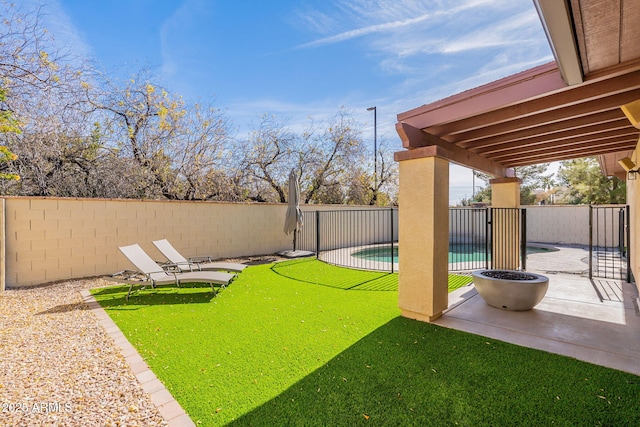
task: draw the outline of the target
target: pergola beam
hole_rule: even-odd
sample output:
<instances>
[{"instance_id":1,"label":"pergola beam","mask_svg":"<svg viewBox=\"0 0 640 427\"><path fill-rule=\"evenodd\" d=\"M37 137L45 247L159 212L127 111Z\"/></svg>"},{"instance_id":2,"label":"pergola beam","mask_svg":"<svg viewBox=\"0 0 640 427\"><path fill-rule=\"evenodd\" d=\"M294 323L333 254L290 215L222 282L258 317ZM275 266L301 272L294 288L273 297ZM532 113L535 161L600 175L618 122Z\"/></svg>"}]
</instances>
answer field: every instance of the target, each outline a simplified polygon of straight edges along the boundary
<instances>
[{"instance_id":1,"label":"pergola beam","mask_svg":"<svg viewBox=\"0 0 640 427\"><path fill-rule=\"evenodd\" d=\"M610 139L616 138L618 142L623 143L626 141L633 144L637 142L639 132L630 130L628 126L619 130L613 129L605 129L599 132L591 132L583 134L572 134L570 130L553 136L544 136L496 145L474 148L472 151L480 155L489 156L497 160L501 154L514 152L521 153L536 151L541 149L557 147L559 149L566 146L583 146L588 143L592 148L600 145L601 141L606 143Z\"/></svg>"},{"instance_id":2,"label":"pergola beam","mask_svg":"<svg viewBox=\"0 0 640 427\"><path fill-rule=\"evenodd\" d=\"M599 114L594 119L593 115L574 118L560 122L550 124L542 128L529 128L487 138L479 139L469 142L456 143L461 147L466 148L473 146L473 148L481 148L504 144L509 144L526 140L532 138L548 138L551 140L556 139L557 135L569 134L573 136L578 135L585 135L591 133L596 133L602 130L629 128L629 124L627 119L620 115L619 111L613 109Z\"/></svg>"},{"instance_id":3,"label":"pergola beam","mask_svg":"<svg viewBox=\"0 0 640 427\"><path fill-rule=\"evenodd\" d=\"M615 111L622 119L624 115L619 107L633 99L640 99L640 89L636 89L623 93L614 94L605 98L590 100L580 104L572 105L553 110L542 110L538 113L526 116L516 115L518 117L504 122L489 124L483 128L476 127L457 134L448 134L445 140L453 142L464 141L466 145L472 145L475 140L501 135L516 131L528 129L534 130L537 128L543 130L550 124L573 120L579 117L592 117L595 123L597 115L609 111Z\"/></svg>"},{"instance_id":4,"label":"pergola beam","mask_svg":"<svg viewBox=\"0 0 640 427\"><path fill-rule=\"evenodd\" d=\"M447 142L433 135L428 134L404 122L396 123L396 130L403 143L403 147L407 148L408 150L395 153L395 160L399 161L435 155L445 158L451 162L477 170L498 177L506 177L509 173L508 168L501 164L493 161ZM427 150L424 148L432 148Z\"/></svg>"}]
</instances>

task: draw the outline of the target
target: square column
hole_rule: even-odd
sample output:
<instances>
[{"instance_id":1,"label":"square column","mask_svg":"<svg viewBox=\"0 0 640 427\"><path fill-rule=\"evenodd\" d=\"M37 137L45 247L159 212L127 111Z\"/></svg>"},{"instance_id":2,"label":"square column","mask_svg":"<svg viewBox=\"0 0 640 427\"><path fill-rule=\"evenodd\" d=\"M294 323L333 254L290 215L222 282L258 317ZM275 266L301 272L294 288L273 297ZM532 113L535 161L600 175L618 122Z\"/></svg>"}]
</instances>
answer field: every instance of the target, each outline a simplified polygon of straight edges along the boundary
<instances>
[{"instance_id":1,"label":"square column","mask_svg":"<svg viewBox=\"0 0 640 427\"><path fill-rule=\"evenodd\" d=\"M515 178L499 178L490 180L492 200L492 232L492 252L493 268L497 269L516 270L520 267L520 246L521 240L520 235L521 231L520 226L520 189L521 179Z\"/></svg>"},{"instance_id":2,"label":"square column","mask_svg":"<svg viewBox=\"0 0 640 427\"><path fill-rule=\"evenodd\" d=\"M403 159L396 157L399 162L399 245L401 253L399 257L399 306L404 317L430 322L438 318L448 306L448 284L449 184L449 161L443 158L434 156Z\"/></svg>"},{"instance_id":3,"label":"square column","mask_svg":"<svg viewBox=\"0 0 640 427\"><path fill-rule=\"evenodd\" d=\"M520 208L520 189L521 179L516 177L508 177L506 178L498 178L490 180L491 190L492 207L503 208Z\"/></svg>"}]
</instances>

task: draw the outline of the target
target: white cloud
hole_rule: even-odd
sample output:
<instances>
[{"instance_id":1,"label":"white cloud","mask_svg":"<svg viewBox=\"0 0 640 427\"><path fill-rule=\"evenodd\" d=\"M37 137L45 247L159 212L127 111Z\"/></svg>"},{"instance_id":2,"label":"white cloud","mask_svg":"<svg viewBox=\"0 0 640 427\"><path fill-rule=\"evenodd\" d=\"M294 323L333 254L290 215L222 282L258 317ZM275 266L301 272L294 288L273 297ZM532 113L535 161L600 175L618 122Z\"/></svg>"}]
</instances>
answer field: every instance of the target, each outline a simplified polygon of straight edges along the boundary
<instances>
[{"instance_id":1,"label":"white cloud","mask_svg":"<svg viewBox=\"0 0 640 427\"><path fill-rule=\"evenodd\" d=\"M363 27L343 32L342 33L320 39L298 46L298 48L305 48L316 47L346 41L355 38L365 36L370 34L388 32L401 28L421 23L432 17L428 14L402 20Z\"/></svg>"},{"instance_id":2,"label":"white cloud","mask_svg":"<svg viewBox=\"0 0 640 427\"><path fill-rule=\"evenodd\" d=\"M324 12L316 10L312 10L305 13L297 13L290 21L292 25L304 30L313 34L329 34L333 32L336 32L337 24L336 20Z\"/></svg>"},{"instance_id":3,"label":"white cloud","mask_svg":"<svg viewBox=\"0 0 640 427\"><path fill-rule=\"evenodd\" d=\"M335 0L321 4L324 19L332 22L333 33L319 32L315 34L323 36L296 47L310 49L331 44L344 43L357 38L368 56L377 58L379 70L387 74L402 77L391 92L400 96L418 98L425 95L426 88L442 97L454 94L445 90L466 89L520 71L530 64L537 65L551 59L548 45L533 5L507 0ZM313 16L314 11L305 11L306 16ZM423 98L416 101L419 105L427 100ZM474 64L473 68L468 67L471 60Z\"/></svg>"},{"instance_id":4,"label":"white cloud","mask_svg":"<svg viewBox=\"0 0 640 427\"><path fill-rule=\"evenodd\" d=\"M441 49L442 53L456 53L465 51L495 47L512 47L516 46L520 48L527 44L539 42L538 40L530 38L532 28L540 28L540 23L534 10L527 11L515 16L510 16L502 21L488 27L483 27L476 31L467 34L443 45Z\"/></svg>"},{"instance_id":5,"label":"white cloud","mask_svg":"<svg viewBox=\"0 0 640 427\"><path fill-rule=\"evenodd\" d=\"M524 6L519 2L503 0L450 1L416 0L392 1L337 0L327 5L322 13L318 11L297 12L302 22L320 14L326 22L332 22L331 28L336 29L332 35L326 35L326 25L316 33L324 36L297 46L297 48L315 48L330 44L343 43L356 38L364 39L371 53L376 53L385 57L381 62L388 64L389 57L406 58L418 55L445 53L449 54L475 50L509 47L518 48L531 43L539 43L542 29L533 5ZM392 70L398 67L387 67Z\"/></svg>"},{"instance_id":6,"label":"white cloud","mask_svg":"<svg viewBox=\"0 0 640 427\"><path fill-rule=\"evenodd\" d=\"M336 105L336 102L328 101L323 102L316 100L312 102L305 104L285 102L279 100L262 98L264 99L239 100L229 105L226 111L230 117L234 117L234 124L240 128L240 137L244 136L252 129L256 128L260 121L262 115L267 114L274 115L288 127L293 131L302 133L312 121L317 123L328 120L336 114L341 105Z\"/></svg>"},{"instance_id":7,"label":"white cloud","mask_svg":"<svg viewBox=\"0 0 640 427\"><path fill-rule=\"evenodd\" d=\"M329 16L326 12L310 11L302 12L298 11L297 15L302 22L314 21L315 16L322 16L324 22L332 22L331 28L346 28L335 34L323 37L298 46L298 48L310 48L343 42L356 38L371 35L377 35L383 37L403 35L412 35L417 39L446 22L454 22L464 15L471 15L474 9L481 7L495 7L509 3L504 0L463 0L442 2L430 0L404 0L398 1L380 0L376 1L364 0L337 0L329 4L330 10L335 16ZM325 34L328 26L317 26L320 34ZM464 23L468 24L468 17L465 16ZM394 40L386 40L393 44Z\"/></svg>"}]
</instances>

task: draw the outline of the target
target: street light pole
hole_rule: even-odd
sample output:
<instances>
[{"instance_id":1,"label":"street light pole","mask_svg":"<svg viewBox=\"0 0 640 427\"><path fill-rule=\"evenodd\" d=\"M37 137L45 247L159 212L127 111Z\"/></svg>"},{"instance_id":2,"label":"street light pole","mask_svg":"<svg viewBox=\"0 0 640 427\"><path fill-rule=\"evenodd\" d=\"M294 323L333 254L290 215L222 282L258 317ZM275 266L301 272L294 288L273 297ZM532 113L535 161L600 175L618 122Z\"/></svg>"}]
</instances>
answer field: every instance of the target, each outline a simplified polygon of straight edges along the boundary
<instances>
[{"instance_id":1,"label":"street light pole","mask_svg":"<svg viewBox=\"0 0 640 427\"><path fill-rule=\"evenodd\" d=\"M373 111L374 115L374 201L377 206L377 110L376 106L367 108L368 111Z\"/></svg>"}]
</instances>

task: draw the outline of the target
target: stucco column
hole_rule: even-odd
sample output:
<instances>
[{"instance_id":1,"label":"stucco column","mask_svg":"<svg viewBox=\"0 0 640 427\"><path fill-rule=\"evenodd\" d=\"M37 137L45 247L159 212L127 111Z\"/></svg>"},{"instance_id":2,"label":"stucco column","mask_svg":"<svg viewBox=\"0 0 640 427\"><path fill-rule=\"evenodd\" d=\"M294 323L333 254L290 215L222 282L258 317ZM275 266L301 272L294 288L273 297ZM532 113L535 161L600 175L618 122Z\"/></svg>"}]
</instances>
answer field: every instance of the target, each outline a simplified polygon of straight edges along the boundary
<instances>
[{"instance_id":1,"label":"stucco column","mask_svg":"<svg viewBox=\"0 0 640 427\"><path fill-rule=\"evenodd\" d=\"M449 161L435 155L399 161L399 245L401 254L399 258L399 306L404 317L430 322L440 317L448 305L448 241L449 219L448 205L449 177Z\"/></svg>"},{"instance_id":2,"label":"stucco column","mask_svg":"<svg viewBox=\"0 0 640 427\"><path fill-rule=\"evenodd\" d=\"M493 267L496 269L504 269L515 270L520 267L519 258L520 260L520 211L515 209L520 207L520 188L521 180L514 177L512 178L499 178L490 180L492 205L492 218L492 253Z\"/></svg>"},{"instance_id":3,"label":"stucco column","mask_svg":"<svg viewBox=\"0 0 640 427\"><path fill-rule=\"evenodd\" d=\"M636 278L640 277L640 215L640 179L636 178L630 180L627 175L626 182L626 201L630 208L630 216L629 223L630 231L629 252L631 264L631 269L633 274ZM631 157L635 164L639 164L640 145L639 141ZM636 286L640 291L640 281L636 279ZM636 300L640 305L640 297Z\"/></svg>"}]
</instances>

